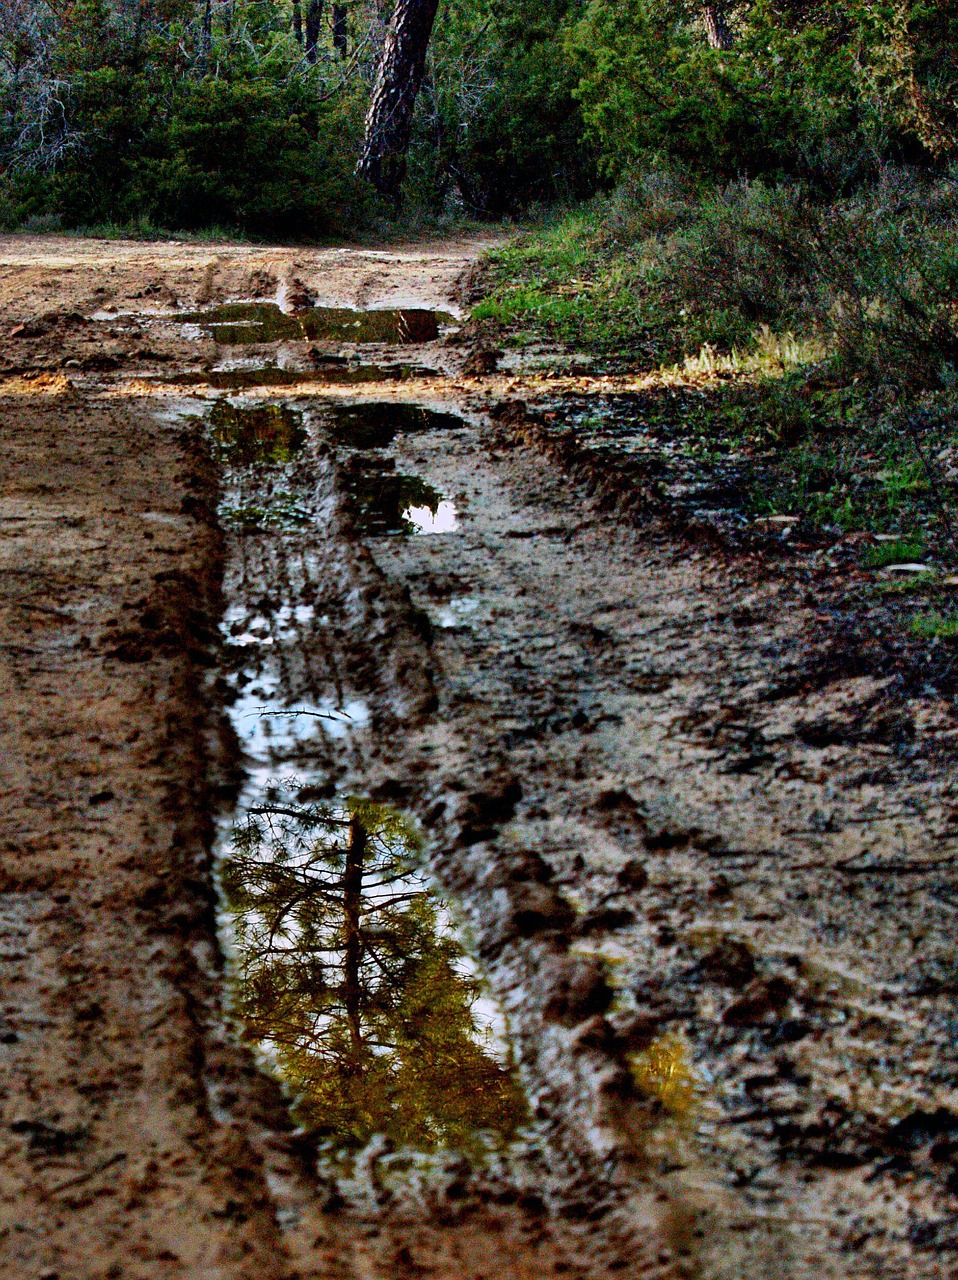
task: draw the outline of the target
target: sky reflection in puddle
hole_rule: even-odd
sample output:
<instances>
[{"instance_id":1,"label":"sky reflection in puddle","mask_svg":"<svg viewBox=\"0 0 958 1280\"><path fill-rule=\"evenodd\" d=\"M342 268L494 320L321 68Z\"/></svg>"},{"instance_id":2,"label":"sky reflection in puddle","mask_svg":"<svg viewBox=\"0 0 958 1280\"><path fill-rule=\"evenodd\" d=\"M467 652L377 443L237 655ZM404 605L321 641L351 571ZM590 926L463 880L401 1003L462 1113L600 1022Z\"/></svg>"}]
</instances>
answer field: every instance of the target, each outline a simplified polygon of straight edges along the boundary
<instances>
[{"instance_id":1,"label":"sky reflection in puddle","mask_svg":"<svg viewBox=\"0 0 958 1280\"><path fill-rule=\"evenodd\" d=\"M355 470L348 478L345 485L354 526L359 532L372 536L453 532L458 526L454 503L420 478L377 468Z\"/></svg>"},{"instance_id":2,"label":"sky reflection in puddle","mask_svg":"<svg viewBox=\"0 0 958 1280\"><path fill-rule=\"evenodd\" d=\"M481 608L482 602L476 597L453 597L438 608L435 619L435 624L442 629L453 629L473 625L477 620L476 615Z\"/></svg>"},{"instance_id":3,"label":"sky reflection in puddle","mask_svg":"<svg viewBox=\"0 0 958 1280\"><path fill-rule=\"evenodd\" d=\"M402 514L403 520L412 527L415 534L433 534L453 532L458 530L458 520L455 505L451 500L441 499L435 508L410 506Z\"/></svg>"}]
</instances>

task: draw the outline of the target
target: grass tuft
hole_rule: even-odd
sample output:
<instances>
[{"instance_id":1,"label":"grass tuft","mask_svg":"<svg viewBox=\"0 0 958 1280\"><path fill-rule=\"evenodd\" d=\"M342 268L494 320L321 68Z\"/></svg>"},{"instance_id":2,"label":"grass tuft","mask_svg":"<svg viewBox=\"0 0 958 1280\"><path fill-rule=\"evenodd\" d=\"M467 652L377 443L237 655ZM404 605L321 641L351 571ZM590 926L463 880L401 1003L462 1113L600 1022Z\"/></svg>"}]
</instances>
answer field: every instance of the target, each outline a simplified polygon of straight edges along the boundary
<instances>
[{"instance_id":1,"label":"grass tuft","mask_svg":"<svg viewBox=\"0 0 958 1280\"><path fill-rule=\"evenodd\" d=\"M921 542L901 540L897 541L880 543L865 550L862 559L863 568L876 569L903 564L920 562L925 554L925 550Z\"/></svg>"},{"instance_id":2,"label":"grass tuft","mask_svg":"<svg viewBox=\"0 0 958 1280\"><path fill-rule=\"evenodd\" d=\"M958 637L958 614L945 615L936 611L916 615L911 619L910 628L912 634L925 638L933 638L950 639Z\"/></svg>"}]
</instances>

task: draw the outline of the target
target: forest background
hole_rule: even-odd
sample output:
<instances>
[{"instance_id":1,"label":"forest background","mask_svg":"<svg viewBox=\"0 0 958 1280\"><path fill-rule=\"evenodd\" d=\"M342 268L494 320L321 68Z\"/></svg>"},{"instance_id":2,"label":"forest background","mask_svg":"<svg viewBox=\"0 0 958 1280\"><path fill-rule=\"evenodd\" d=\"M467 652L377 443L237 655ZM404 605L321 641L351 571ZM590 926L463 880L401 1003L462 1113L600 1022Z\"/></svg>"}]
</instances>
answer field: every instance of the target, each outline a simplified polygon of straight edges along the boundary
<instances>
[{"instance_id":1,"label":"forest background","mask_svg":"<svg viewBox=\"0 0 958 1280\"><path fill-rule=\"evenodd\" d=\"M742 178L800 182L830 197L851 192L895 164L928 171L947 167L958 154L958 12L945 0L761 0L727 9L676 0L442 0L434 29L411 142L406 207L438 215L517 216L537 205L576 200L613 187L631 172L668 167L714 182ZM5 0L0 17L0 160L4 225L151 225L176 229L231 228L256 236L314 238L354 232L381 211L354 172L370 92L393 5L384 0L38 0Z\"/></svg>"},{"instance_id":2,"label":"forest background","mask_svg":"<svg viewBox=\"0 0 958 1280\"><path fill-rule=\"evenodd\" d=\"M729 383L700 412L693 401L669 410L671 432L704 457L733 453L767 459L748 502L764 511L795 511L822 527L892 529L903 540L873 556L920 558L932 542L954 553L955 407L958 390L958 11L950 0L757 0L725 7L679 0L441 0L418 93L400 199L384 197L357 169L369 104L394 6L387 0L5 0L0 13L0 227L31 231L85 229L104 234L156 234L158 230L288 241L399 234L479 220L524 220L531 230L493 258L474 319L492 343L548 338L588 354L609 369L663 369L679 361L687 378L725 371Z\"/></svg>"}]
</instances>

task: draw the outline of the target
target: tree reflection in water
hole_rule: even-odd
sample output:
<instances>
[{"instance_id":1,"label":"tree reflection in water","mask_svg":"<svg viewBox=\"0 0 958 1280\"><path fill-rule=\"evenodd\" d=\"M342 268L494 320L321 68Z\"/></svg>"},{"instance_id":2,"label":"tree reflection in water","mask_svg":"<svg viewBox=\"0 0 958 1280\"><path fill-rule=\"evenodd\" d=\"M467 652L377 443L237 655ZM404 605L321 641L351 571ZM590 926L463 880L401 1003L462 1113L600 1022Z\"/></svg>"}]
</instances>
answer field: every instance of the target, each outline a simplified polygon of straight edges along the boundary
<instances>
[{"instance_id":1,"label":"tree reflection in water","mask_svg":"<svg viewBox=\"0 0 958 1280\"><path fill-rule=\"evenodd\" d=\"M450 928L446 909L416 870L417 834L400 814L387 807L351 799L343 807L300 801L295 780L268 788L263 802L247 808L244 824L235 828L221 875L235 943L236 1007L249 1041L258 1043L294 1092L296 1116L334 1149L358 1149L375 1134L423 1151L470 1147L480 1135L510 1137L526 1114L523 1097L476 1010L483 992Z\"/></svg>"}]
</instances>

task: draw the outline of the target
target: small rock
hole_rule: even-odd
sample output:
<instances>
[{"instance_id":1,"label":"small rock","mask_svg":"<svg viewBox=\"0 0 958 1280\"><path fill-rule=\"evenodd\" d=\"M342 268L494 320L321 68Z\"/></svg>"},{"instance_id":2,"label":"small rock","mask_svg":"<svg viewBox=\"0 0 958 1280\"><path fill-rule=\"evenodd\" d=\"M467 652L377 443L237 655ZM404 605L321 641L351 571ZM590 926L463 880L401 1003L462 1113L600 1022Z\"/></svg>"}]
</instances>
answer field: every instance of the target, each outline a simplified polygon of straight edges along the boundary
<instances>
[{"instance_id":1,"label":"small rock","mask_svg":"<svg viewBox=\"0 0 958 1280\"><path fill-rule=\"evenodd\" d=\"M733 887L731 882L728 877L723 873L719 873L713 879L707 891L707 896L711 899L721 901L726 900L732 896L733 892Z\"/></svg>"},{"instance_id":2,"label":"small rock","mask_svg":"<svg viewBox=\"0 0 958 1280\"><path fill-rule=\"evenodd\" d=\"M590 934L610 932L625 928L634 923L635 919L634 913L626 908L606 905L584 913L576 922L575 931L582 937Z\"/></svg>"},{"instance_id":3,"label":"small rock","mask_svg":"<svg viewBox=\"0 0 958 1280\"><path fill-rule=\"evenodd\" d=\"M597 794L596 801L596 808L604 812L611 812L617 810L636 811L636 801L626 789L619 787L605 788Z\"/></svg>"},{"instance_id":4,"label":"small rock","mask_svg":"<svg viewBox=\"0 0 958 1280\"><path fill-rule=\"evenodd\" d=\"M709 977L720 984L734 988L743 987L754 978L756 970L755 960L751 951L743 942L732 939L721 939L701 961L702 971Z\"/></svg>"},{"instance_id":5,"label":"small rock","mask_svg":"<svg viewBox=\"0 0 958 1280\"><path fill-rule=\"evenodd\" d=\"M547 1021L556 1022L571 1027L607 1011L614 997L601 962L591 958L566 957L558 966L551 979L551 992L544 1007L543 1016Z\"/></svg>"},{"instance_id":6,"label":"small rock","mask_svg":"<svg viewBox=\"0 0 958 1280\"><path fill-rule=\"evenodd\" d=\"M509 894L511 902L511 920L517 934L522 937L530 937L545 932L554 932L569 928L574 923L574 912L568 903L550 886L534 883L520 883L510 887Z\"/></svg>"},{"instance_id":7,"label":"small rock","mask_svg":"<svg viewBox=\"0 0 958 1280\"><path fill-rule=\"evenodd\" d=\"M646 868L639 859L630 859L620 869L617 876L618 882L622 887L637 891L642 890L648 883L649 878Z\"/></svg>"},{"instance_id":8,"label":"small rock","mask_svg":"<svg viewBox=\"0 0 958 1280\"><path fill-rule=\"evenodd\" d=\"M463 373L468 376L479 376L492 374L496 372L502 352L497 350L489 349L478 349L468 358L463 367Z\"/></svg>"},{"instance_id":9,"label":"small rock","mask_svg":"<svg viewBox=\"0 0 958 1280\"><path fill-rule=\"evenodd\" d=\"M750 1025L760 1022L767 1014L780 1012L787 1004L794 990L793 985L782 976L776 976L766 980L756 980L747 987L743 995L726 1009L721 1020L727 1025Z\"/></svg>"}]
</instances>

